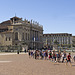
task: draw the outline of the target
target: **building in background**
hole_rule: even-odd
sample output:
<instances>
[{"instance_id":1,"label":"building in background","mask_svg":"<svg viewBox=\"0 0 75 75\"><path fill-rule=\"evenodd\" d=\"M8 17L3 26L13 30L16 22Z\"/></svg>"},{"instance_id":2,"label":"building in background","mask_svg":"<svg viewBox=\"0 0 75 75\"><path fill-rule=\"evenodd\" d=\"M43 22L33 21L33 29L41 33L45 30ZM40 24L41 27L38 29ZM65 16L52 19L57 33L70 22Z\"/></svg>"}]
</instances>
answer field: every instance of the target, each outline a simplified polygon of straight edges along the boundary
<instances>
[{"instance_id":1,"label":"building in background","mask_svg":"<svg viewBox=\"0 0 75 75\"><path fill-rule=\"evenodd\" d=\"M27 45L28 47L29 48L34 49L38 49L42 48L43 44L42 38L43 36L43 26L41 25L38 24L40 23L35 22L31 20L32 21L25 20L27 19L23 20L21 19L23 18L15 17L17 16L10 18L10 20L5 21L1 23L0 24L0 46L16 45Z\"/></svg>"},{"instance_id":2,"label":"building in background","mask_svg":"<svg viewBox=\"0 0 75 75\"><path fill-rule=\"evenodd\" d=\"M74 48L75 46L75 36L72 36L72 44Z\"/></svg>"},{"instance_id":3,"label":"building in background","mask_svg":"<svg viewBox=\"0 0 75 75\"><path fill-rule=\"evenodd\" d=\"M61 48L61 47L65 49L66 48L70 48L72 44L72 34L64 33L58 33L56 34L43 34L43 39L44 47L51 48L55 45L53 44L57 44L59 49Z\"/></svg>"}]
</instances>

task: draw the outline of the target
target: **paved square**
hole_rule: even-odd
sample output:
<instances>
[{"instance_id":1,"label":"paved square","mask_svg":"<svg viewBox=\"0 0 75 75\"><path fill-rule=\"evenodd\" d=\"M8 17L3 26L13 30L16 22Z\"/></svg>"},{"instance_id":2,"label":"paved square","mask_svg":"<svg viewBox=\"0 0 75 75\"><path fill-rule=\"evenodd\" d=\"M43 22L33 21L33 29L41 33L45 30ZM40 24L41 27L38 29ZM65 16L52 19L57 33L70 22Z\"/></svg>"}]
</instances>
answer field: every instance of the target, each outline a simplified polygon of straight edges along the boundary
<instances>
[{"instance_id":1,"label":"paved square","mask_svg":"<svg viewBox=\"0 0 75 75\"><path fill-rule=\"evenodd\" d=\"M64 62L63 64L61 63L54 63L48 60L36 60L32 58L29 58L27 54L18 54L20 55L16 54L9 54L7 55L0 55L0 62L1 60L0 65L0 75L75 75L75 63L72 63L72 67L68 66L65 66Z\"/></svg>"}]
</instances>

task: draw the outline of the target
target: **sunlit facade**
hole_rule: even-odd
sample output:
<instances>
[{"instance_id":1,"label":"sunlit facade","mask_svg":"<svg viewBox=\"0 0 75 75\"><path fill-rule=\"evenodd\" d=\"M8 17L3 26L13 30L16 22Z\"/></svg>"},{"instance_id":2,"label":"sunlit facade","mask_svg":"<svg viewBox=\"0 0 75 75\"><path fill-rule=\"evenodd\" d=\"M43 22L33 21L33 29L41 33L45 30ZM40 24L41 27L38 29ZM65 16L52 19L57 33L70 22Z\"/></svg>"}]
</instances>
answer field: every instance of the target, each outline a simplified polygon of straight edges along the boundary
<instances>
[{"instance_id":1,"label":"sunlit facade","mask_svg":"<svg viewBox=\"0 0 75 75\"><path fill-rule=\"evenodd\" d=\"M14 16L16 17L10 18L10 20L5 21L1 23L0 24L0 45L6 46L7 45L27 45L29 49L30 48L33 49L33 48L38 49L42 48L43 42L42 43L43 31L43 26L38 23L31 20L32 21L25 20L27 19L23 20L21 20L23 19L18 17Z\"/></svg>"}]
</instances>

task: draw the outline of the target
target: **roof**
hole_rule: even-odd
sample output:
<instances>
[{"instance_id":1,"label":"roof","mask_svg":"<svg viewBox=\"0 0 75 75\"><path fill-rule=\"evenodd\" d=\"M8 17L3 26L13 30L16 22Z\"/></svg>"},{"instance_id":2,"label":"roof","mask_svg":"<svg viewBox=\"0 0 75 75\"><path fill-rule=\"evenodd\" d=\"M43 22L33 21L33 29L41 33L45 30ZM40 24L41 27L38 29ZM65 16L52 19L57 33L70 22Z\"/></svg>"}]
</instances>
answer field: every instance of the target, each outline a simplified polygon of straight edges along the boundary
<instances>
[{"instance_id":1,"label":"roof","mask_svg":"<svg viewBox=\"0 0 75 75\"><path fill-rule=\"evenodd\" d=\"M13 33L12 29L11 31L7 31L1 32L2 34L5 33Z\"/></svg>"},{"instance_id":2,"label":"roof","mask_svg":"<svg viewBox=\"0 0 75 75\"><path fill-rule=\"evenodd\" d=\"M5 21L1 23L0 24L1 25L11 25L11 21L10 20L6 20L8 21Z\"/></svg>"},{"instance_id":3,"label":"roof","mask_svg":"<svg viewBox=\"0 0 75 75\"><path fill-rule=\"evenodd\" d=\"M7 28L9 27L5 26L0 25L0 29L9 29Z\"/></svg>"},{"instance_id":4,"label":"roof","mask_svg":"<svg viewBox=\"0 0 75 75\"><path fill-rule=\"evenodd\" d=\"M75 36L71 36L74 37L75 37Z\"/></svg>"},{"instance_id":5,"label":"roof","mask_svg":"<svg viewBox=\"0 0 75 75\"><path fill-rule=\"evenodd\" d=\"M5 21L1 23L0 24L1 25L11 25L11 20L13 20L13 18L16 19L21 20L23 18L15 17L17 16L10 18L10 20Z\"/></svg>"},{"instance_id":6,"label":"roof","mask_svg":"<svg viewBox=\"0 0 75 75\"><path fill-rule=\"evenodd\" d=\"M69 33L51 33L49 34L42 34L45 35L64 35ZM71 33L70 35L72 35Z\"/></svg>"},{"instance_id":7,"label":"roof","mask_svg":"<svg viewBox=\"0 0 75 75\"><path fill-rule=\"evenodd\" d=\"M71 36L73 37L74 40L75 38L75 36Z\"/></svg>"},{"instance_id":8,"label":"roof","mask_svg":"<svg viewBox=\"0 0 75 75\"><path fill-rule=\"evenodd\" d=\"M11 19L15 18L21 20L23 18L15 17L17 16L10 18Z\"/></svg>"}]
</instances>

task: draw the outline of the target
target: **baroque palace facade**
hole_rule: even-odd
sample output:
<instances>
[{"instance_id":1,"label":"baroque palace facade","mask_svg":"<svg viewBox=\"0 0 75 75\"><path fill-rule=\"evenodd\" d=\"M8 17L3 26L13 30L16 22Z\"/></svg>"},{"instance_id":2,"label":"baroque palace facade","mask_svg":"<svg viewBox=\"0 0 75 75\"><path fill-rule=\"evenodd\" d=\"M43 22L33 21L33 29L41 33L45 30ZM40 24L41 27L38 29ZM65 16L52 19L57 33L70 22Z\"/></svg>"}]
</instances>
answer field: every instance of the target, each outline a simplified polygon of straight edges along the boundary
<instances>
[{"instance_id":1,"label":"baroque palace facade","mask_svg":"<svg viewBox=\"0 0 75 75\"><path fill-rule=\"evenodd\" d=\"M34 22L31 21L33 20L29 21L25 19L26 20L22 20L22 18L16 17L17 16L10 18L10 20L5 21L1 23L0 24L0 44L1 46L5 46L12 45L10 46L15 45L27 45L28 47L29 48L34 49L38 49L42 48L43 44L42 38L43 36L43 26L41 25L38 24L40 23Z\"/></svg>"}]
</instances>

